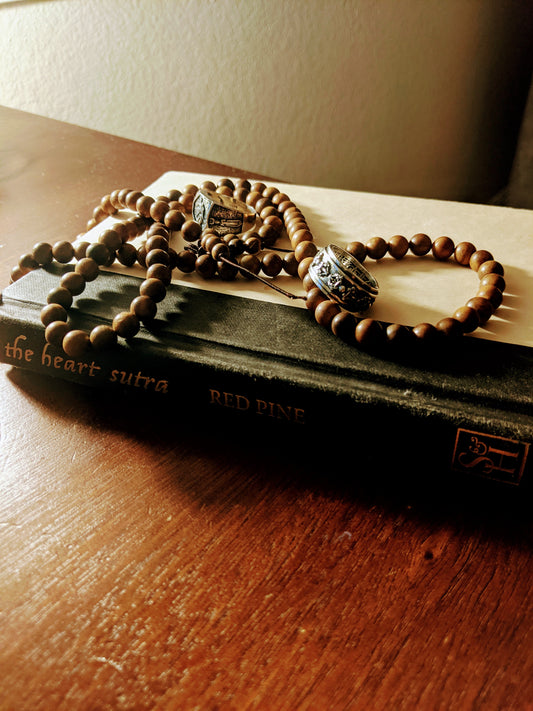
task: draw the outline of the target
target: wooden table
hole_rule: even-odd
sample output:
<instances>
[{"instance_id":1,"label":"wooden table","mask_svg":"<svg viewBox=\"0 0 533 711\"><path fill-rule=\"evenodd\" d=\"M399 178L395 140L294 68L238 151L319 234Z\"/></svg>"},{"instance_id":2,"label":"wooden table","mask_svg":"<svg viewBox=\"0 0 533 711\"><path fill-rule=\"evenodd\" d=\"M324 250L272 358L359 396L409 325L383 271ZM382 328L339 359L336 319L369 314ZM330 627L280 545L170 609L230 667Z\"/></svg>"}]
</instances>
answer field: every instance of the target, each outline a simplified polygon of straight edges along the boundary
<instances>
[{"instance_id":1,"label":"wooden table","mask_svg":"<svg viewBox=\"0 0 533 711\"><path fill-rule=\"evenodd\" d=\"M533 709L533 622L531 498L521 494L433 475L431 463L414 473L392 452L386 465L361 443L346 444L322 435L277 437L246 423L199 421L183 401L171 412L156 411L143 404L126 408L114 397L4 366L0 367L0 710L5 711L131 709L406 709ZM11 110L0 109L0 278L7 286L11 265L36 241L75 237L100 197L117 187L143 188L167 169L238 175L238 171L187 156ZM380 433L386 450L388 432Z\"/></svg>"}]
</instances>

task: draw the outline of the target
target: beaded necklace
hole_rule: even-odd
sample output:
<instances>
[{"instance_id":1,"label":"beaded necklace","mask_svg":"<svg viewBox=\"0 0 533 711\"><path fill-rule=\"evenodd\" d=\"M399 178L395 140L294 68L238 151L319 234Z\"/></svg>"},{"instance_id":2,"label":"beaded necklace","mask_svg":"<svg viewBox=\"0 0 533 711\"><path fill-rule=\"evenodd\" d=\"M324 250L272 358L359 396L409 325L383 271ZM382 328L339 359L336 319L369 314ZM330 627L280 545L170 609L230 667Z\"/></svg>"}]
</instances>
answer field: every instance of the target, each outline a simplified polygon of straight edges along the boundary
<instances>
[{"instance_id":1,"label":"beaded necklace","mask_svg":"<svg viewBox=\"0 0 533 711\"><path fill-rule=\"evenodd\" d=\"M13 282L32 270L50 265L53 261L65 265L75 261L73 270L64 273L58 286L49 292L41 316L47 342L64 350L69 357L78 358L90 350L103 350L113 347L119 338L132 339L143 324L149 327L156 317L158 305L165 297L174 270L186 274L195 272L205 279L258 279L290 298L303 299L318 324L349 343L365 348L436 343L442 338L456 339L486 323L501 304L505 287L503 267L487 250L478 250L470 241L456 244L447 236L433 240L420 232L409 240L398 234L387 240L377 236L364 243L353 241L342 248L331 245L323 249L318 248L303 213L284 191L257 181L223 179L216 182L208 181L154 198L139 191L127 189L116 190L102 198L87 225L87 230L123 210L131 211L131 216L116 221L91 244L79 235L74 243L63 240L52 245L40 241L30 253L22 255L10 276ZM399 260L409 253L421 258L431 253L436 261L454 260L457 264L477 272L480 281L477 295L436 324L422 323L412 327L395 323L384 323L364 315L378 293L378 283L362 264L368 259L379 260L387 256ZM116 315L110 326L100 325L87 332L72 328L68 321L68 310L87 283L96 279L101 269L109 267L116 261L127 267L138 264L147 271L129 310ZM305 292L303 296L288 293L273 282L281 272L301 279ZM171 235L179 231L186 245L179 253L170 246ZM282 233L286 233L292 246L289 251L275 246ZM130 241L143 235L145 239L137 249Z\"/></svg>"}]
</instances>

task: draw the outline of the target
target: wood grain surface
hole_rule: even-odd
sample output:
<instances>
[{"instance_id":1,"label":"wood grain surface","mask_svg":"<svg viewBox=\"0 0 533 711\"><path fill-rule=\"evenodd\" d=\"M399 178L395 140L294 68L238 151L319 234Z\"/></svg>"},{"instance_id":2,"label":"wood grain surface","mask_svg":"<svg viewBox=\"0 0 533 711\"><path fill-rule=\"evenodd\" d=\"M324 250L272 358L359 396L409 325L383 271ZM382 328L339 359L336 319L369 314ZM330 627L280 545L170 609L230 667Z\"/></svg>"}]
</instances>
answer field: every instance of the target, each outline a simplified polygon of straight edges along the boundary
<instances>
[{"instance_id":1,"label":"wood grain surface","mask_svg":"<svg viewBox=\"0 0 533 711\"><path fill-rule=\"evenodd\" d=\"M185 400L169 408L146 401L124 399L0 365L0 710L258 709L533 710L532 502L529 494L436 474L437 462L411 470L406 452L416 444L417 432L404 432L405 452L388 448L389 432L377 433L376 444L357 440L357 424L350 442L328 431L260 429L255 421L200 418ZM12 110L0 108L0 274L3 287L19 255L39 239L74 238L99 198L117 187L143 188L167 169L238 174L227 167Z\"/></svg>"}]
</instances>

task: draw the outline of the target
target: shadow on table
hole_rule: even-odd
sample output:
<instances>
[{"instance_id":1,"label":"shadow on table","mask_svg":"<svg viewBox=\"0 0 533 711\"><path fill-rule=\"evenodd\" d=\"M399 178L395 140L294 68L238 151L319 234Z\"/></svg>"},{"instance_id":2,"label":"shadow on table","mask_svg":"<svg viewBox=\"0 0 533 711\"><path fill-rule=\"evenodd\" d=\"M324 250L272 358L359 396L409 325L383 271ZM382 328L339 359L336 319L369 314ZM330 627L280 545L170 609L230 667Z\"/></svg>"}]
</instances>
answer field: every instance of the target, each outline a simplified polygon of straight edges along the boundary
<instances>
[{"instance_id":1,"label":"shadow on table","mask_svg":"<svg viewBox=\"0 0 533 711\"><path fill-rule=\"evenodd\" d=\"M435 458L419 433L408 429L391 432L384 427L372 433L352 431L348 434L327 426L327 416L321 428L311 431L302 426L289 427L232 413L197 413L187 401L167 403L97 390L15 368L7 370L8 379L30 399L53 416L101 431L124 433L152 451L155 457L176 453L186 455L189 461L204 463L196 469L177 466L170 473L178 487L201 505L215 505L223 487L227 499L227 487L234 487L232 502L244 506L256 500L258 489L292 490L349 502L368 509L378 508L393 516L409 512L410 517L456 528L521 546L532 543L533 497L530 485L513 486L470 475L451 472L447 462ZM400 454L407 449L411 454L408 462Z\"/></svg>"}]
</instances>

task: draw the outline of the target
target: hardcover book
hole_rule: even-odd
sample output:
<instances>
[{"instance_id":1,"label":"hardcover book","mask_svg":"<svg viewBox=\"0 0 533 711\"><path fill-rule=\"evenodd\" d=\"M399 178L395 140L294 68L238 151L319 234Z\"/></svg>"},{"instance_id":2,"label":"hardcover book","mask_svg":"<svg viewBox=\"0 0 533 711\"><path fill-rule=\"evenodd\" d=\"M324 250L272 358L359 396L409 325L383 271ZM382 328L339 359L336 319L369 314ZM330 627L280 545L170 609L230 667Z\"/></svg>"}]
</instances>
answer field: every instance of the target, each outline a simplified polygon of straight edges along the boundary
<instances>
[{"instance_id":1,"label":"hardcover book","mask_svg":"<svg viewBox=\"0 0 533 711\"><path fill-rule=\"evenodd\" d=\"M258 423L275 422L320 432L325 423L340 437L350 435L350 444L378 429L382 443L401 429L405 446L424 442L434 455L458 473L475 474L513 485L523 484L531 478L529 446L533 440L532 396L533 330L529 316L533 303L533 214L525 210L297 186L285 186L290 196L304 212L319 246L379 236L425 232L433 237L444 235L490 250L505 266L507 287L503 305L484 328L445 349L406 354L387 352L371 353L348 345L315 323L302 301L291 301L262 284L243 279L228 282L204 281L195 275L183 275L172 282L151 329L143 328L135 338L111 351L74 360L46 343L39 315L49 290L58 285L58 275L72 265L36 270L4 289L0 309L0 361L91 386L179 401L186 397L211 414L253 416ZM384 321L414 324L447 316L476 293L477 275L454 264L418 258L384 259L369 266L382 288L371 315ZM141 268L114 267L104 271L76 300L68 315L74 326L88 330L128 309L142 278ZM189 183L198 183L210 176L173 172L165 174L144 191L154 197ZM282 276L283 287L294 293L303 292L299 280ZM106 227L105 222L88 234L92 240Z\"/></svg>"}]
</instances>

